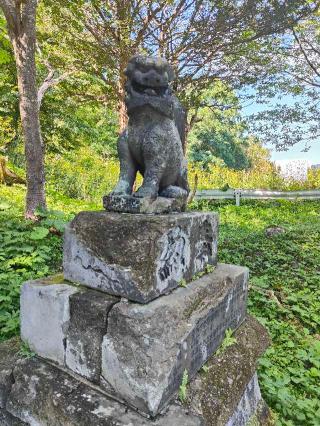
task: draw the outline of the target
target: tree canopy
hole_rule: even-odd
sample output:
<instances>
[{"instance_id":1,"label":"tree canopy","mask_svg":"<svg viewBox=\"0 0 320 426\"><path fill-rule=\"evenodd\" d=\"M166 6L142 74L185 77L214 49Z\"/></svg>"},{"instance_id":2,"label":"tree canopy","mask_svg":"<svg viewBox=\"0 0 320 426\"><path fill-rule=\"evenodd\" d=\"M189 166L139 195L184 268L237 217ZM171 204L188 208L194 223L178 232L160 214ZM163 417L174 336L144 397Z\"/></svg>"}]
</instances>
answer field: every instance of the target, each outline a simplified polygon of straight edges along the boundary
<instances>
[{"instance_id":1,"label":"tree canopy","mask_svg":"<svg viewBox=\"0 0 320 426\"><path fill-rule=\"evenodd\" d=\"M223 163L232 168L246 168L251 166L247 150L258 138L275 141L280 148L289 146L297 141L315 139L318 135L318 107L319 69L318 58L319 26L318 3L305 0L270 1L232 0L217 1L205 0L176 0L154 1L149 0L65 1L44 0L40 2L29 0L16 6L22 13L27 3L37 7L37 19L35 52L35 71L27 75L36 82L37 101L40 112L41 138L48 154L63 155L71 150L86 146L104 158L115 156L116 134L126 126L125 91L125 67L130 57L138 53L164 56L173 65L175 72L173 87L187 111L187 131L190 159L201 163L203 167L210 163ZM20 118L18 88L19 75L15 73L17 64L11 28L14 22L10 20L7 5L13 5L12 0L1 0L2 11L7 14L0 13L0 150L16 165L24 167L26 140ZM274 95L298 97L296 102L284 105L280 103L267 112L258 114L250 131L241 115L241 97L247 87L253 87L262 103ZM224 95L218 92L224 86Z\"/></svg>"}]
</instances>

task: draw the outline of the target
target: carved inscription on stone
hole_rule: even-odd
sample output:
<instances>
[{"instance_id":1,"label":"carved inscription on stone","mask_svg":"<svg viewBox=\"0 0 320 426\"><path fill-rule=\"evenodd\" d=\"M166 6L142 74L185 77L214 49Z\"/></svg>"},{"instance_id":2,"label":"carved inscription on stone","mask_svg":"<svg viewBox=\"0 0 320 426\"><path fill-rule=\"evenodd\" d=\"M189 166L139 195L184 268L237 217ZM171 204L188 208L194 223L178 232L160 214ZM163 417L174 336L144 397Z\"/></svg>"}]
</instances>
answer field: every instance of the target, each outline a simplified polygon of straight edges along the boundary
<instances>
[{"instance_id":1,"label":"carved inscription on stone","mask_svg":"<svg viewBox=\"0 0 320 426\"><path fill-rule=\"evenodd\" d=\"M104 212L80 212L65 230L64 239L64 275L67 280L80 283L86 286L117 296L125 297L129 300L141 303L147 303L161 295L169 293L180 284L181 280L191 281L193 276L206 268L206 264L215 265L217 261L218 217L216 213L189 212L177 214L155 215L140 214L112 213Z\"/></svg>"},{"instance_id":2,"label":"carved inscription on stone","mask_svg":"<svg viewBox=\"0 0 320 426\"><path fill-rule=\"evenodd\" d=\"M160 243L163 244L163 250L160 256L156 275L157 283L157 287L160 291L168 286L168 280L173 280L177 282L183 278L185 272L188 268L190 261L190 237L183 231L181 227L175 227L162 237Z\"/></svg>"},{"instance_id":3,"label":"carved inscription on stone","mask_svg":"<svg viewBox=\"0 0 320 426\"><path fill-rule=\"evenodd\" d=\"M103 342L102 361L102 376L115 392L133 406L153 416L157 414L178 391L184 371L187 370L191 379L224 339L226 329L230 328L235 329L241 324L245 316L247 292L248 269L235 266L219 264L214 272L190 283L184 288L180 288L171 293L145 305L120 302L114 306L108 319L108 330ZM179 241L178 228L174 241ZM185 243L182 238L180 242L182 249ZM176 250L169 250L173 257Z\"/></svg>"},{"instance_id":4,"label":"carved inscription on stone","mask_svg":"<svg viewBox=\"0 0 320 426\"><path fill-rule=\"evenodd\" d=\"M180 343L180 348L175 367L171 374L169 382L169 386L163 398L163 402L180 386L184 370L188 370L189 379L198 371L208 358L218 347L223 340L227 329L235 329L242 323L245 318L246 312L247 284L247 273L241 279L237 279L235 284L231 291L223 298L220 303L207 312L206 316L200 319L184 342Z\"/></svg>"}]
</instances>

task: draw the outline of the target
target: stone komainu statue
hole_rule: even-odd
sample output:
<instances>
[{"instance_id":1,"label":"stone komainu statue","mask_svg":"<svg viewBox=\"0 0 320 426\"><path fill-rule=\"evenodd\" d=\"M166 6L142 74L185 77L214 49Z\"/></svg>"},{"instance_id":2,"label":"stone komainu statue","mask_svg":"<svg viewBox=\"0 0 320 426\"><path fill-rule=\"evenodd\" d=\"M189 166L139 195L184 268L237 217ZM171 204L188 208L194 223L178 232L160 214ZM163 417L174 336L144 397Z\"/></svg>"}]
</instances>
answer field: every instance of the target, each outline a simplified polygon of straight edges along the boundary
<instances>
[{"instance_id":1,"label":"stone komainu statue","mask_svg":"<svg viewBox=\"0 0 320 426\"><path fill-rule=\"evenodd\" d=\"M142 186L133 195L137 197L146 197L155 198L159 195L170 198L187 198L189 190L187 179L187 167L184 155L183 148L185 141L185 113L177 98L173 95L169 84L173 78L173 73L172 69L166 60L157 57L135 56L129 61L126 71L127 78L126 91L126 104L129 118L128 127L119 138L118 145L118 151L120 162L120 175L118 183L113 191L113 195L131 195L137 172L141 173L144 178Z\"/></svg>"}]
</instances>

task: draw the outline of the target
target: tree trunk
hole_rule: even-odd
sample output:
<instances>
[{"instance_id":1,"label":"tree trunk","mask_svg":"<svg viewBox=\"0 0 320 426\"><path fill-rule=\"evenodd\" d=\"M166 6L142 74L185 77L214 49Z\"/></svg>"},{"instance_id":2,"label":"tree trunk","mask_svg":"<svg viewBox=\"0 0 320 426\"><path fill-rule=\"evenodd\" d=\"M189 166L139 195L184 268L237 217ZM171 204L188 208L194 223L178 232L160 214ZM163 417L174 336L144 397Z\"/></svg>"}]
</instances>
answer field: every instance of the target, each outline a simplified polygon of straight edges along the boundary
<instances>
[{"instance_id":1,"label":"tree trunk","mask_svg":"<svg viewBox=\"0 0 320 426\"><path fill-rule=\"evenodd\" d=\"M25 216L31 219L35 219L35 210L38 208L46 208L45 185L44 158L44 147L41 135L40 126L38 100L38 93L36 79L36 65L35 60L36 38L36 14L37 0L26 0L24 3L16 2L15 3L8 1L1 1L0 5L4 4L3 8L6 16L10 38L13 45L17 70L20 114L25 146L27 188Z\"/></svg>"},{"instance_id":2,"label":"tree trunk","mask_svg":"<svg viewBox=\"0 0 320 426\"><path fill-rule=\"evenodd\" d=\"M124 100L124 98L120 98L119 101L118 105L119 113L119 132L122 133L125 129L126 128L128 123L128 119L127 115L126 106Z\"/></svg>"},{"instance_id":3,"label":"tree trunk","mask_svg":"<svg viewBox=\"0 0 320 426\"><path fill-rule=\"evenodd\" d=\"M27 184L26 207L26 217L33 218L35 211L38 207L46 209L45 188L44 157L44 147L41 136L40 127L38 101L38 94L36 82L36 70L34 50L35 42L35 37L24 37L28 40L20 39L14 44L18 78L18 84L20 100L20 113L25 145L26 170Z\"/></svg>"}]
</instances>

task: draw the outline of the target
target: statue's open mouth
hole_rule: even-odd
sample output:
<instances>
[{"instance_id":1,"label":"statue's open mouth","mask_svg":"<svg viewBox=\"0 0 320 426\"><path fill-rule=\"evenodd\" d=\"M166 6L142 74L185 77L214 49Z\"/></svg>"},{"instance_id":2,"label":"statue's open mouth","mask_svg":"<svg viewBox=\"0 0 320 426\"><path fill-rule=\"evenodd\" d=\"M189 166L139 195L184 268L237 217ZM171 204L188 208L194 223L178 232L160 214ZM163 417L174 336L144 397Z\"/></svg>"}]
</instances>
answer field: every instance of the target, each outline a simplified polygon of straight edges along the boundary
<instances>
[{"instance_id":1,"label":"statue's open mouth","mask_svg":"<svg viewBox=\"0 0 320 426\"><path fill-rule=\"evenodd\" d=\"M151 86L143 85L133 80L132 82L132 86L133 90L141 94L146 94L152 96L162 96L166 94L168 87L169 86Z\"/></svg>"}]
</instances>

